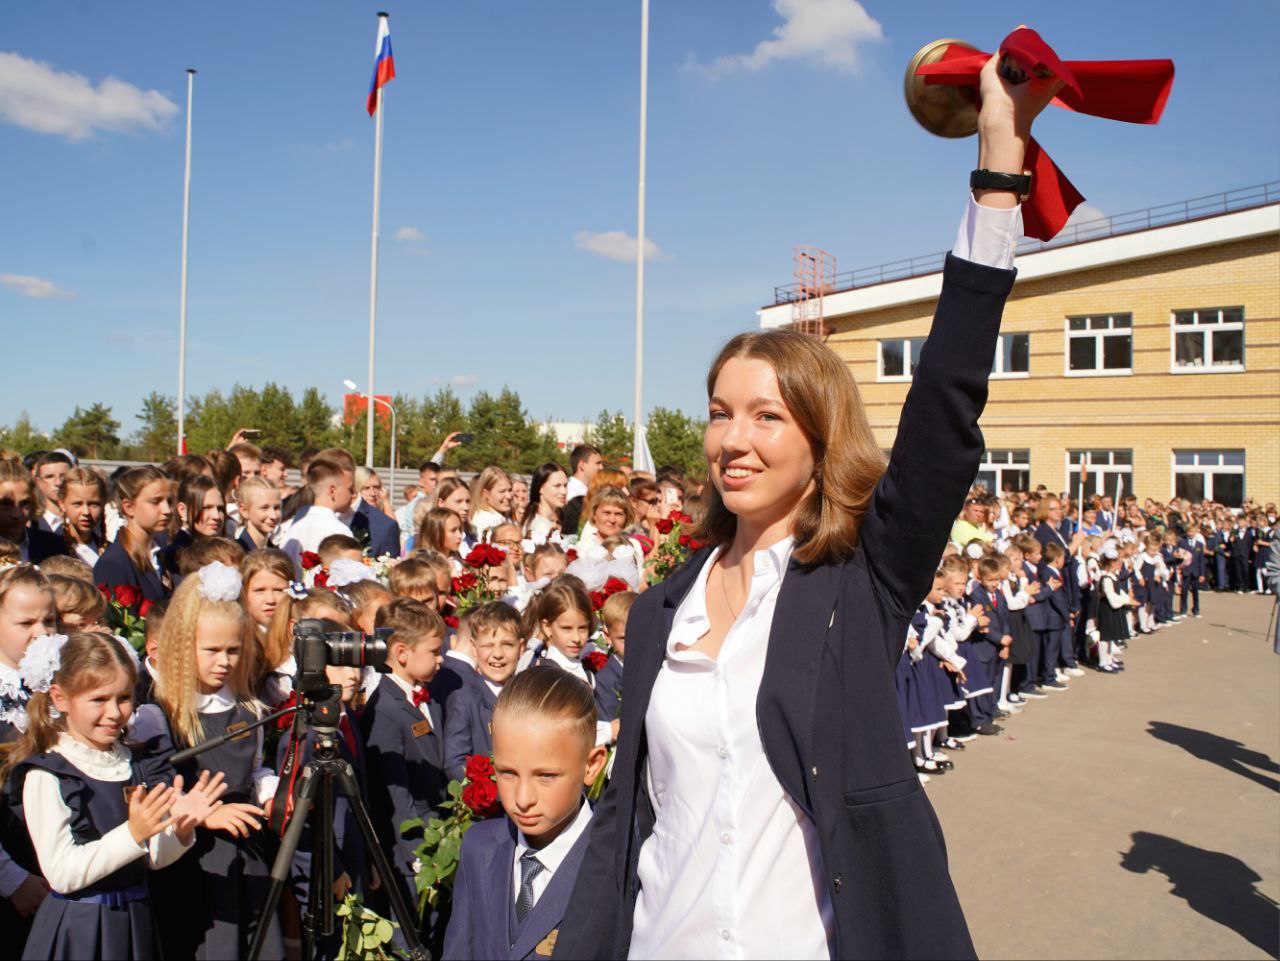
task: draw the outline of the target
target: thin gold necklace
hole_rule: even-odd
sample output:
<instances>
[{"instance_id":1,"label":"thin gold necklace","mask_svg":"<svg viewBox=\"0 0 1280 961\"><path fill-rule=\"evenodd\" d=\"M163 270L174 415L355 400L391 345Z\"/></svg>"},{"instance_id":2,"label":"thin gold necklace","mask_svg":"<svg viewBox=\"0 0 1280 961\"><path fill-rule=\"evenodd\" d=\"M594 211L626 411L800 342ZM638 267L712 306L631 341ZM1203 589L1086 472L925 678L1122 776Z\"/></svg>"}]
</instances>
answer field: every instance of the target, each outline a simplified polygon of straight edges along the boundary
<instances>
[{"instance_id":1,"label":"thin gold necklace","mask_svg":"<svg viewBox=\"0 0 1280 961\"><path fill-rule=\"evenodd\" d=\"M721 563L720 568L721 575L722 593L727 606L731 613L734 623L738 618L738 612L735 612L729 598L727 587L727 577L723 563Z\"/></svg>"}]
</instances>

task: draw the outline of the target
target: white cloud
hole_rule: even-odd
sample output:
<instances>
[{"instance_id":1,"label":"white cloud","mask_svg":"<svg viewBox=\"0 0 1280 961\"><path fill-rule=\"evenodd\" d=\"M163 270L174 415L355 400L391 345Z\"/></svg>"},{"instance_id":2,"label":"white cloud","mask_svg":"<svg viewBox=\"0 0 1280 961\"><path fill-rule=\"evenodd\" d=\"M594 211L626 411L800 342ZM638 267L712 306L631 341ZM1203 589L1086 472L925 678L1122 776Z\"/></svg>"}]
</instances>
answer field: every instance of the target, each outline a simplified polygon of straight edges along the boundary
<instances>
[{"instance_id":1,"label":"white cloud","mask_svg":"<svg viewBox=\"0 0 1280 961\"><path fill-rule=\"evenodd\" d=\"M349 150L355 147L355 141L349 137L345 137L340 140L326 143L323 149L327 152L340 152Z\"/></svg>"},{"instance_id":2,"label":"white cloud","mask_svg":"<svg viewBox=\"0 0 1280 961\"><path fill-rule=\"evenodd\" d=\"M430 378L430 382L435 385L445 384L451 387L464 388L468 388L476 385L480 380L479 374L473 373L465 373L446 378L434 377Z\"/></svg>"},{"instance_id":3,"label":"white cloud","mask_svg":"<svg viewBox=\"0 0 1280 961\"><path fill-rule=\"evenodd\" d=\"M841 71L854 71L861 66L860 44L884 39L881 24L869 15L859 0L773 0L773 7L785 22L774 29L772 38L760 41L751 53L716 58L706 69L717 75L738 70L758 70L778 60L800 59Z\"/></svg>"},{"instance_id":4,"label":"white cloud","mask_svg":"<svg viewBox=\"0 0 1280 961\"><path fill-rule=\"evenodd\" d=\"M159 91L141 89L115 77L106 77L95 87L88 78L78 74L60 71L48 64L26 58L14 53L0 53L0 120L34 131L62 136L73 141L88 139L97 131L160 130L180 109Z\"/></svg>"},{"instance_id":5,"label":"white cloud","mask_svg":"<svg viewBox=\"0 0 1280 961\"><path fill-rule=\"evenodd\" d=\"M611 260L630 262L635 260L637 244L637 238L623 231L614 231L594 232L585 230L575 233L574 240L577 248ZM664 253L652 239L645 238L645 260L668 259L668 255Z\"/></svg>"},{"instance_id":6,"label":"white cloud","mask_svg":"<svg viewBox=\"0 0 1280 961\"><path fill-rule=\"evenodd\" d=\"M396 230L394 237L397 242L425 242L426 238L422 231L416 227L412 226L402 226Z\"/></svg>"},{"instance_id":7,"label":"white cloud","mask_svg":"<svg viewBox=\"0 0 1280 961\"><path fill-rule=\"evenodd\" d=\"M1075 209L1069 217L1066 224L1071 226L1105 218L1107 214L1099 208L1087 202L1082 202Z\"/></svg>"},{"instance_id":8,"label":"white cloud","mask_svg":"<svg viewBox=\"0 0 1280 961\"><path fill-rule=\"evenodd\" d=\"M52 281L34 276L11 274L0 274L0 284L22 296L34 299L48 299L71 300L76 296L74 292L61 289Z\"/></svg>"}]
</instances>

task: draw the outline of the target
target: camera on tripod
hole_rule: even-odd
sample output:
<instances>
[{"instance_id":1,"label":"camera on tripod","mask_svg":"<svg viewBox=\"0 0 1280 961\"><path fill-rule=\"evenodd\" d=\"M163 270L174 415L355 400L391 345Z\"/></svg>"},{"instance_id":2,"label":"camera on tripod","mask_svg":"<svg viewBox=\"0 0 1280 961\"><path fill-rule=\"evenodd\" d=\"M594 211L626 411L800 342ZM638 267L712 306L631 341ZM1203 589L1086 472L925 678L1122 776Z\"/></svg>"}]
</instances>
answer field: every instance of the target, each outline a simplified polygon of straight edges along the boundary
<instances>
[{"instance_id":1,"label":"camera on tripod","mask_svg":"<svg viewBox=\"0 0 1280 961\"><path fill-rule=\"evenodd\" d=\"M373 634L344 630L339 623L325 619L305 618L298 621L293 632L294 655L297 668L294 687L301 695L314 700L323 700L330 696L330 683L325 672L326 666L367 667L381 670L387 660L387 641L392 631L388 628L377 629Z\"/></svg>"}]
</instances>

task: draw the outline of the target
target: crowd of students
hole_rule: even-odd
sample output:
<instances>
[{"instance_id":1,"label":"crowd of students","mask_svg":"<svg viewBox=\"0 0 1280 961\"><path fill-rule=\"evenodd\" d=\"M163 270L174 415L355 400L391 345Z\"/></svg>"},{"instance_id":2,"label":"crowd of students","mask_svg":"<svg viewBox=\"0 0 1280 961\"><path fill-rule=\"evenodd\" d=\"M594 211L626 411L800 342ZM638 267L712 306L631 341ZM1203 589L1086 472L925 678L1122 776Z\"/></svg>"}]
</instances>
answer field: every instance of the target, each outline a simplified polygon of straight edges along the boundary
<instances>
[{"instance_id":1,"label":"crowd of students","mask_svg":"<svg viewBox=\"0 0 1280 961\"><path fill-rule=\"evenodd\" d=\"M1116 506L1111 497L1095 496L1075 505L1043 488L1033 492L1006 491L1003 499L976 487L967 499L936 572L932 590L911 620L897 672L897 692L906 740L921 780L955 769L949 752L962 751L969 740L1002 733L998 721L1024 710L1029 704L1069 690L1072 679L1086 676L1085 665L1106 676L1124 672L1123 653L1132 637L1157 631L1188 616L1200 618L1200 590L1263 593L1276 530L1276 505L1247 505L1237 513L1216 504L1178 499L1166 505L1148 500L1140 507L1132 494Z\"/></svg>"},{"instance_id":2,"label":"crowd of students","mask_svg":"<svg viewBox=\"0 0 1280 961\"><path fill-rule=\"evenodd\" d=\"M330 665L325 674L342 695L337 750L352 765L394 876L374 872L350 803L339 797L334 818L334 898L356 892L385 914L392 885L416 906L419 837L400 826L434 816L479 758L489 758L503 815L477 822L466 836L451 897L425 913L421 935L444 958L548 956L585 850L591 811L583 790L600 779L619 729L628 614L681 524L697 524L702 488L672 469L653 476L612 470L589 444L523 478L491 466L467 482L445 466L453 434L421 471L399 511L376 475L338 449L301 453L301 486L290 488L291 454L236 438L227 450L104 475L58 450L26 457L0 452L0 771L0 912L31 958L242 957L260 925L266 927L264 957L297 957L310 871L310 839L305 834L281 910L262 918L281 804L287 812L314 741L259 727L178 765L170 756L298 702L292 629L301 618L321 618L337 629L386 632L387 660L380 673ZM905 742L923 779L954 768L953 753L1032 701L1060 693L1091 664L1102 674L1122 673L1128 640L1199 611L1199 589L1259 590L1275 529L1275 506L1232 514L1213 505L1089 502L1082 511L1043 490L997 498L975 488L904 641L897 679ZM113 634L144 617L142 650Z\"/></svg>"}]
</instances>

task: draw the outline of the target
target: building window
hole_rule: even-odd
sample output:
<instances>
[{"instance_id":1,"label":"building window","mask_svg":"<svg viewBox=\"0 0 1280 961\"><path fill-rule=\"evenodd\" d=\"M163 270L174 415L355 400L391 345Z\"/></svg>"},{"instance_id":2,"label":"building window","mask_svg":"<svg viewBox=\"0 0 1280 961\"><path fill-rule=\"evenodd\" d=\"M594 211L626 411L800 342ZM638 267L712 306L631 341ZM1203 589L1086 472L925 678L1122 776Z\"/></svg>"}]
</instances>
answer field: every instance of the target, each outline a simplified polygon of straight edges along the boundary
<instances>
[{"instance_id":1,"label":"building window","mask_svg":"<svg viewBox=\"0 0 1280 961\"><path fill-rule=\"evenodd\" d=\"M914 338L906 339L897 338L879 341L878 356L879 360L878 381L909 381L913 375L918 364L925 338Z\"/></svg>"},{"instance_id":2,"label":"building window","mask_svg":"<svg viewBox=\"0 0 1280 961\"><path fill-rule=\"evenodd\" d=\"M1214 308L1174 310L1172 321L1172 371L1178 373L1244 371L1244 307Z\"/></svg>"},{"instance_id":3,"label":"building window","mask_svg":"<svg viewBox=\"0 0 1280 961\"><path fill-rule=\"evenodd\" d=\"M1174 450L1173 455L1173 486L1175 496L1197 502L1206 499L1234 508L1242 506L1245 492L1245 450Z\"/></svg>"},{"instance_id":4,"label":"building window","mask_svg":"<svg viewBox=\"0 0 1280 961\"><path fill-rule=\"evenodd\" d=\"M1029 375L1029 333L1008 333L999 335L992 370L992 377L1024 377Z\"/></svg>"},{"instance_id":5,"label":"building window","mask_svg":"<svg viewBox=\"0 0 1280 961\"><path fill-rule=\"evenodd\" d=\"M1082 466L1087 468L1082 495L1088 497L1094 494L1112 496L1118 504L1120 495L1132 492L1132 450L1092 450L1068 450L1067 455L1067 493L1073 498L1079 495L1081 482Z\"/></svg>"},{"instance_id":6,"label":"building window","mask_svg":"<svg viewBox=\"0 0 1280 961\"><path fill-rule=\"evenodd\" d=\"M1029 449L1019 450L985 450L975 482L983 485L989 493L1001 494L1006 488L1017 491L1030 491L1030 476Z\"/></svg>"},{"instance_id":7,"label":"building window","mask_svg":"<svg viewBox=\"0 0 1280 961\"><path fill-rule=\"evenodd\" d=\"M1068 317L1067 327L1066 376L1073 376L1132 374L1132 314L1120 314Z\"/></svg>"}]
</instances>

